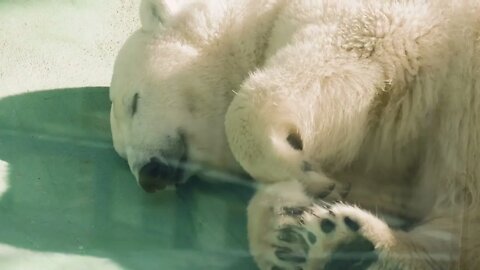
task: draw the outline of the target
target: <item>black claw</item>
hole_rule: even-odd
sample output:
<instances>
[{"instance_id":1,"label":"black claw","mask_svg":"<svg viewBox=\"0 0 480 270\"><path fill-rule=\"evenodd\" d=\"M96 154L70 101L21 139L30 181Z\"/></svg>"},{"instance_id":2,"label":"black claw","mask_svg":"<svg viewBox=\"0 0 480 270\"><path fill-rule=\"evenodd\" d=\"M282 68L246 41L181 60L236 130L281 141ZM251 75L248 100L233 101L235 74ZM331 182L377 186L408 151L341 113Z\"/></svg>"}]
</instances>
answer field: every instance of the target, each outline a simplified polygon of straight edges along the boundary
<instances>
[{"instance_id":1,"label":"black claw","mask_svg":"<svg viewBox=\"0 0 480 270\"><path fill-rule=\"evenodd\" d=\"M333 183L329 185L328 189L330 192L334 190L336 185L337 184Z\"/></svg>"},{"instance_id":2,"label":"black claw","mask_svg":"<svg viewBox=\"0 0 480 270\"><path fill-rule=\"evenodd\" d=\"M311 232L309 230L307 233L307 238L310 243L311 244L315 244L317 240L316 236Z\"/></svg>"},{"instance_id":3,"label":"black claw","mask_svg":"<svg viewBox=\"0 0 480 270\"><path fill-rule=\"evenodd\" d=\"M300 217L300 219L299 217L297 221L298 223L299 224L302 226L305 225L305 221L304 218Z\"/></svg>"},{"instance_id":4,"label":"black claw","mask_svg":"<svg viewBox=\"0 0 480 270\"><path fill-rule=\"evenodd\" d=\"M325 219L321 221L320 226L322 231L327 234L331 232L335 229L335 225L336 226L334 222L328 219Z\"/></svg>"},{"instance_id":5,"label":"black claw","mask_svg":"<svg viewBox=\"0 0 480 270\"><path fill-rule=\"evenodd\" d=\"M299 216L303 214L307 209L306 207L283 207L283 213L290 216Z\"/></svg>"},{"instance_id":6,"label":"black claw","mask_svg":"<svg viewBox=\"0 0 480 270\"><path fill-rule=\"evenodd\" d=\"M316 200L317 199L321 199L325 198L329 195L330 195L333 190L334 190L336 185L333 183L334 184L330 184L327 188L327 189L319 193L314 196Z\"/></svg>"},{"instance_id":7,"label":"black claw","mask_svg":"<svg viewBox=\"0 0 480 270\"><path fill-rule=\"evenodd\" d=\"M330 196L331 191L324 191L322 192L321 192L317 194L316 194L314 198L317 199L323 199L327 197L329 194Z\"/></svg>"},{"instance_id":8,"label":"black claw","mask_svg":"<svg viewBox=\"0 0 480 270\"><path fill-rule=\"evenodd\" d=\"M341 192L340 190L340 195L343 199L344 198L350 193L351 189L351 185L352 184L348 183L345 188L345 190L344 188Z\"/></svg>"},{"instance_id":9,"label":"black claw","mask_svg":"<svg viewBox=\"0 0 480 270\"><path fill-rule=\"evenodd\" d=\"M359 230L360 226L357 222L353 221L351 218L347 217L345 217L344 220L344 222L349 229L355 232Z\"/></svg>"},{"instance_id":10,"label":"black claw","mask_svg":"<svg viewBox=\"0 0 480 270\"><path fill-rule=\"evenodd\" d=\"M317 205L327 210L330 210L331 206L331 204L324 201L321 201L317 202Z\"/></svg>"}]
</instances>

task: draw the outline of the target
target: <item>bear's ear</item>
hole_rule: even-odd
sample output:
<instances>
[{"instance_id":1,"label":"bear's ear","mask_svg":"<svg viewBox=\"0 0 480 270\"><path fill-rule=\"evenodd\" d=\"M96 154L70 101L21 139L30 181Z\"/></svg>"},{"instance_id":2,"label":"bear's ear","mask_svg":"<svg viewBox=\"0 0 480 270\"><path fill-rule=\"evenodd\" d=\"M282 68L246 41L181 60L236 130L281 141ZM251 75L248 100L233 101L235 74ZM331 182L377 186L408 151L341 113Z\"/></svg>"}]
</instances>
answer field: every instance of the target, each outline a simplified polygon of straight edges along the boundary
<instances>
[{"instance_id":1,"label":"bear's ear","mask_svg":"<svg viewBox=\"0 0 480 270\"><path fill-rule=\"evenodd\" d=\"M140 18L143 30L148 32L152 31L160 26L164 26L180 9L181 3L186 1L184 0L142 0L140 7Z\"/></svg>"}]
</instances>

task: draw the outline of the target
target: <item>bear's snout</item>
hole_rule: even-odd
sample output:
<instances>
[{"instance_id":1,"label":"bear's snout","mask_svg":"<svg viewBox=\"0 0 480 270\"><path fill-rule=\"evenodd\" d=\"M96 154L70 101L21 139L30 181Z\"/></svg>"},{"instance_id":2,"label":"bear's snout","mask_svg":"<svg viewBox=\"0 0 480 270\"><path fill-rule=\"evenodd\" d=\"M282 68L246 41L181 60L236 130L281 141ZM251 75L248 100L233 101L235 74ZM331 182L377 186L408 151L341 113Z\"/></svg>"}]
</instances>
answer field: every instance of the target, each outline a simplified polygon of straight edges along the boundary
<instances>
[{"instance_id":1,"label":"bear's snout","mask_svg":"<svg viewBox=\"0 0 480 270\"><path fill-rule=\"evenodd\" d=\"M139 172L139 184L143 190L149 193L164 189L169 185L173 185L179 183L181 179L184 172L182 166L174 167L168 164L162 162L155 158L152 158L149 163L148 163L141 168Z\"/></svg>"}]
</instances>

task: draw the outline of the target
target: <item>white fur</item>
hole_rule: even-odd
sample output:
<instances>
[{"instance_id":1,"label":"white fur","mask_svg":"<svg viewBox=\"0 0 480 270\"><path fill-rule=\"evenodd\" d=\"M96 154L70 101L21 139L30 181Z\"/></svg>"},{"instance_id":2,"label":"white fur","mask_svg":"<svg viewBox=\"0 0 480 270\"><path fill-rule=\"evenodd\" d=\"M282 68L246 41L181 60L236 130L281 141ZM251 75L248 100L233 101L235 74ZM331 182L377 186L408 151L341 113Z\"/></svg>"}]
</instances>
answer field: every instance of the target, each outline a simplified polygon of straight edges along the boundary
<instances>
[{"instance_id":1,"label":"white fur","mask_svg":"<svg viewBox=\"0 0 480 270\"><path fill-rule=\"evenodd\" d=\"M480 188L480 170L478 166L480 149L480 85L479 4L474 1L465 1L428 3L420 0L390 3L362 1L317 1L318 7L311 9L324 11L317 22L308 22L299 27L298 22L310 9L291 12L291 20L297 29L288 44L269 59L264 67L251 75L244 83L229 108L226 118L227 135L232 152L244 169L257 179L269 182L287 181L293 179L311 183L311 176L300 169L307 161L313 170L326 175L340 184L352 186L345 200L370 210L397 215L416 220L423 223L408 233L392 230L385 234L378 230L370 238L381 251L383 258L374 269L389 269L401 265L407 269L472 269L480 263L475 254L480 254L479 210ZM302 137L303 151L291 148L286 139L292 133ZM360 223L372 225L370 214L364 214L357 207L353 215ZM416 251L421 259L405 256L400 263L393 256L406 251L406 255ZM442 248L448 260L439 262L433 255ZM449 241L432 237L437 231L451 236ZM250 219L264 219L266 215L250 210ZM251 232L251 241L257 241L255 232ZM261 264L265 259L257 255L257 261ZM264 252L254 249L254 254ZM383 245L385 241L395 244Z\"/></svg>"},{"instance_id":2,"label":"white fur","mask_svg":"<svg viewBox=\"0 0 480 270\"><path fill-rule=\"evenodd\" d=\"M348 0L300 1L262 0L205 1L172 7L167 0L144 1L142 12L144 27L132 36L119 54L112 82L112 131L116 150L127 159L134 174L152 157L157 157L169 147L167 137L180 129L186 133L190 160L204 166L236 172L241 171L236 161L253 177L265 183L287 183L296 178L311 194L335 182L337 191L351 186L344 206L337 209L341 214L358 218L367 236L381 251L382 260L371 269L386 269L400 265L409 269L437 269L439 262L427 254L436 253L439 247L446 247L448 263L442 264L444 269L472 269L480 264L480 235L479 228L480 171L478 167L480 148L480 84L479 5L474 0L448 1L376 1ZM249 207L249 230L252 253L262 269L267 269L265 254L272 254L269 242L262 237L265 223L271 218L259 204L274 206L290 191L286 188L276 193L258 193ZM419 221L421 225L408 232L386 229L386 224L371 214L377 211ZM286 140L288 134L299 134L303 143L303 150L293 149ZM129 111L134 93L139 93L138 111L133 117ZM438 231L454 237L438 239L427 235ZM413 256L402 257L400 263L394 255L405 251ZM295 195L294 203L304 203L305 195Z\"/></svg>"},{"instance_id":3,"label":"white fur","mask_svg":"<svg viewBox=\"0 0 480 270\"><path fill-rule=\"evenodd\" d=\"M275 0L226 1L214 0L192 3L188 1L146 0L142 3L141 14L143 27L130 37L120 52L115 65L110 94L112 102L111 115L111 125L115 149L120 155L128 160L131 170L138 179L139 169L152 158L169 161L172 157L165 154L171 146L169 140L179 129L186 138L189 160L207 169L220 169L238 173L241 169L229 151L224 132L224 116L228 106L234 95L234 91L252 70L263 62L267 36L276 14ZM133 115L132 105L135 94L138 94L137 112Z\"/></svg>"}]
</instances>

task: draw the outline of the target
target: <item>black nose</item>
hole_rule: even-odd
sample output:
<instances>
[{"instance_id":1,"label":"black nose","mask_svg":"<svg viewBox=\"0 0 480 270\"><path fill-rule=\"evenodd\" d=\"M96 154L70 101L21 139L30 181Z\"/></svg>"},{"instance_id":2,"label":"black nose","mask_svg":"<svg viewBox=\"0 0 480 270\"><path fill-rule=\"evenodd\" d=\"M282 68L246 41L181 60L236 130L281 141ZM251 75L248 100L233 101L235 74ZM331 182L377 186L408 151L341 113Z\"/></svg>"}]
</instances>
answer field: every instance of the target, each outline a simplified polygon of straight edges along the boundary
<instances>
[{"instance_id":1,"label":"black nose","mask_svg":"<svg viewBox=\"0 0 480 270\"><path fill-rule=\"evenodd\" d=\"M164 189L167 185L171 185L181 180L181 169L172 167L165 164L156 159L151 159L150 162L145 165L140 169L139 176L139 183L142 188L147 192L151 193L157 190Z\"/></svg>"}]
</instances>

